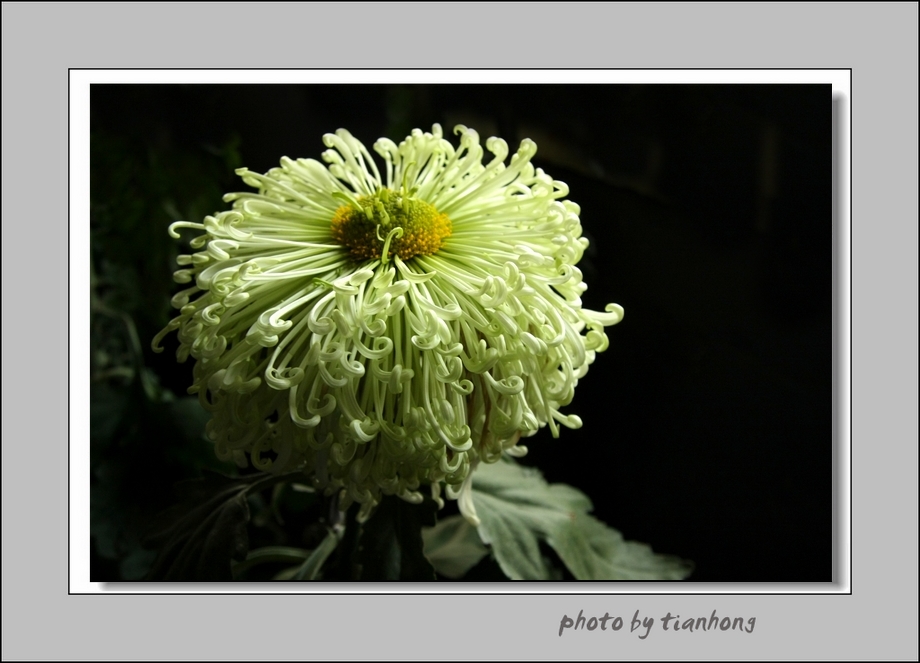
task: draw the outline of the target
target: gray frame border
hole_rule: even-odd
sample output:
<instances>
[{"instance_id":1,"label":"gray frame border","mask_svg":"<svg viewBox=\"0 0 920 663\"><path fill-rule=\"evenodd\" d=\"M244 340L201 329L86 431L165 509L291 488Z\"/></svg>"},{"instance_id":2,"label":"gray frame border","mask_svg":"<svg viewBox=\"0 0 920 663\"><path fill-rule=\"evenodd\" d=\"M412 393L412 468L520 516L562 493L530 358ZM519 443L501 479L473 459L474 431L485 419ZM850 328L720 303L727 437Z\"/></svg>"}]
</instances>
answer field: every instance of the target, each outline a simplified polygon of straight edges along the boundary
<instances>
[{"instance_id":1,"label":"gray frame border","mask_svg":"<svg viewBox=\"0 0 920 663\"><path fill-rule=\"evenodd\" d=\"M430 658L661 658L717 660L780 658L917 659L917 4L677 5L534 5L524 12L519 5L392 5L266 4L258 13L243 5L76 5L4 3L3 8L3 219L4 318L3 541L22 541L32 522L59 524L60 536L20 549L3 548L3 659L43 658L393 658L424 661ZM299 66L361 65L413 66L417 45L397 40L382 58L372 45L408 26L440 34L448 47L430 55L430 66L710 67L731 66L852 67L856 131L852 236L854 281L853 372L854 505L853 592L851 596L668 596L569 596L495 597L455 596L434 606L419 606L420 597L380 596L87 597L66 595L64 459L66 387L51 368L66 365L62 292L66 276L65 199L66 69L73 66L271 66L295 61ZM633 638L596 632L568 640L555 635L561 615L578 611L708 614L713 607L728 614L757 615L760 627L752 634ZM480 34L487 48L474 48L469 36ZM506 25L499 38L486 28Z\"/></svg>"}]
</instances>

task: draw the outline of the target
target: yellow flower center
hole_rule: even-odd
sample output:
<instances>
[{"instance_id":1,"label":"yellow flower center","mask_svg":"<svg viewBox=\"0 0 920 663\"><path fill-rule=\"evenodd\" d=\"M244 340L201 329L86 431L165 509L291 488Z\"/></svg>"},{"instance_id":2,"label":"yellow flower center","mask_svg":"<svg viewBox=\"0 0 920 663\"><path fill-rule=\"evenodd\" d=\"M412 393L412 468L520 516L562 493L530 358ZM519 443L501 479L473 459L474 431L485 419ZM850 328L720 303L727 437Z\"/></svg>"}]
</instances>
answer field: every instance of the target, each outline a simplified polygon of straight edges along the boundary
<instances>
[{"instance_id":1,"label":"yellow flower center","mask_svg":"<svg viewBox=\"0 0 920 663\"><path fill-rule=\"evenodd\" d=\"M375 194L358 198L358 205L351 204L343 205L336 210L331 223L332 236L339 243L349 248L352 256L357 260L382 258L386 260L395 254L405 261L417 255L430 255L436 253L443 245L445 239L451 235L451 222L447 216L428 203L388 189L381 189ZM388 255L382 255L385 249Z\"/></svg>"}]
</instances>

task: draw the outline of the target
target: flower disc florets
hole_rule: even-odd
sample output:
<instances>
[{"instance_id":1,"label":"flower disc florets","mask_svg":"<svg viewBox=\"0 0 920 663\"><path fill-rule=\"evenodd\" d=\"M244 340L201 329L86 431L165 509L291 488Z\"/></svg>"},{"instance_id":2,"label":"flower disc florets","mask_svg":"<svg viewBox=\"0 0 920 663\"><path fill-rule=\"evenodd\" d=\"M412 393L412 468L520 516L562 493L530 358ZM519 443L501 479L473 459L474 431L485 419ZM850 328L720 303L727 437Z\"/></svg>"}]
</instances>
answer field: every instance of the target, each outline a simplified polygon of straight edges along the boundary
<instances>
[{"instance_id":1,"label":"flower disc florets","mask_svg":"<svg viewBox=\"0 0 920 663\"><path fill-rule=\"evenodd\" d=\"M180 256L176 281L193 284L172 299L180 313L154 340L155 350L166 333L179 331L178 359L195 358L193 392L213 415L207 429L220 457L274 472L301 467L327 492L342 491L342 507L357 500L365 518L384 494L419 502L425 486L439 502L442 487L475 522L469 490L474 466L497 461L503 452L524 453L517 441L546 425L556 437L559 423L575 429L581 420L559 410L571 402L577 382L608 341L603 328L621 320L623 309L611 303L605 313L582 309L580 295L586 287L576 266L585 249L577 204L564 199L568 188L531 164L537 145L526 139L507 165L508 146L496 137L485 142L493 157L485 164L477 132L459 126L460 148L453 147L436 124L431 133L416 130L399 145L382 138L373 147L385 164L384 175L364 146L344 130L325 136L324 161L282 159L281 166L263 175L240 169L243 181L259 191L225 195L233 209L205 218L203 223L176 222L169 232L188 226L205 232L191 242L197 254Z\"/></svg>"},{"instance_id":2,"label":"flower disc florets","mask_svg":"<svg viewBox=\"0 0 920 663\"><path fill-rule=\"evenodd\" d=\"M447 216L440 213L429 203L411 198L407 193L395 193L384 187L371 196L360 196L356 204L345 204L337 209L331 223L331 232L334 239L351 250L351 254L356 260L382 258L385 263L391 253L405 260L421 255L430 255L438 251L443 245L444 239L451 234L451 225Z\"/></svg>"}]
</instances>

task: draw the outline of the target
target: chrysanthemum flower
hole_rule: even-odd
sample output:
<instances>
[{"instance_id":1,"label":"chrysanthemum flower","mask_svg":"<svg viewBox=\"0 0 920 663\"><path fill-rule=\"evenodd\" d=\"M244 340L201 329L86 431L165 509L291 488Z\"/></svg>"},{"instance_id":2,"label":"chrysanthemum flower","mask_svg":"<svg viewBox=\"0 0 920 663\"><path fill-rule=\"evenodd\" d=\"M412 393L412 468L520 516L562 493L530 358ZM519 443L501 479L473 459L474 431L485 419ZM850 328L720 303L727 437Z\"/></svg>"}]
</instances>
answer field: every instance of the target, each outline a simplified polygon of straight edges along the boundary
<instances>
[{"instance_id":1,"label":"chrysanthemum flower","mask_svg":"<svg viewBox=\"0 0 920 663\"><path fill-rule=\"evenodd\" d=\"M180 256L176 282L195 283L172 299L180 312L154 340L155 350L166 333L178 330L178 359L195 358L193 392L212 415L207 431L220 457L274 472L302 467L328 495L341 490L341 508L358 501L364 519L385 494L419 502L424 488L440 503L442 487L471 521L477 521L470 497L471 475L478 463L495 463L504 452L520 455L519 439L547 425L556 437L560 426L580 427L580 418L560 411L571 402L577 382L608 343L603 327L619 322L623 309L611 303L603 313L583 309L579 295L587 288L576 266L589 242L581 236L578 205L565 199L569 189L531 164L537 145L526 139L507 165L508 145L498 137L487 139L488 164L477 132L459 125L460 148L453 147L436 124L430 133L415 130L400 145L383 138L373 146L385 165L382 173L364 145L343 129L325 136L324 165L312 159L287 160L263 175L240 169L243 181L259 192L227 194L233 209L205 218L203 223L175 222L169 231L190 227L205 232L191 242L197 253Z\"/></svg>"}]
</instances>

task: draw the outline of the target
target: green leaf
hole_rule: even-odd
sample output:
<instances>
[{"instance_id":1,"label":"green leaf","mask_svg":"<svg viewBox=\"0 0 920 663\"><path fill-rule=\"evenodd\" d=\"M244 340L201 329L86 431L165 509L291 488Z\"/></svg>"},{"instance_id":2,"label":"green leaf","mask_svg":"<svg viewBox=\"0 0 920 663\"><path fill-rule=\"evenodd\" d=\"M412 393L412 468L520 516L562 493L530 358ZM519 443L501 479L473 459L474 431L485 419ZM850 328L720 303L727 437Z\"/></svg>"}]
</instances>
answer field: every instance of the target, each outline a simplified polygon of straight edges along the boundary
<instances>
[{"instance_id":1,"label":"green leaf","mask_svg":"<svg viewBox=\"0 0 920 663\"><path fill-rule=\"evenodd\" d=\"M145 541L147 547L159 549L159 553L146 579L164 581L232 581L232 561L245 561L248 551L247 525L251 516L246 494L251 490L261 488L284 478L267 475L257 475L241 478L232 478L209 472L203 478L184 481L177 484L179 503L159 515Z\"/></svg>"},{"instance_id":2,"label":"green leaf","mask_svg":"<svg viewBox=\"0 0 920 663\"><path fill-rule=\"evenodd\" d=\"M367 581L428 581L436 579L435 571L423 553L422 526L434 526L436 517L436 504L428 497L419 505L411 504L395 496L388 496L383 498L376 511L363 526L358 543L358 563L361 569L361 579Z\"/></svg>"},{"instance_id":3,"label":"green leaf","mask_svg":"<svg viewBox=\"0 0 920 663\"><path fill-rule=\"evenodd\" d=\"M455 515L438 522L435 527L422 529L425 556L438 573L450 579L458 579L477 564L488 554L488 550L483 544L475 528L463 516Z\"/></svg>"},{"instance_id":4,"label":"green leaf","mask_svg":"<svg viewBox=\"0 0 920 663\"><path fill-rule=\"evenodd\" d=\"M90 439L97 444L108 444L112 439L122 423L125 413L129 407L131 394L130 390L123 388L116 388L103 383L97 383L90 386Z\"/></svg>"},{"instance_id":5,"label":"green leaf","mask_svg":"<svg viewBox=\"0 0 920 663\"><path fill-rule=\"evenodd\" d=\"M495 464L479 466L473 480L473 501L481 523L478 530L483 542L491 545L495 557L505 574L516 580L547 580L552 578L552 568L540 552L539 541L544 541L552 547L575 578L579 580L680 580L689 575L693 565L676 557L657 554L646 544L625 541L620 533L588 514L592 507L590 500L582 492L563 484L548 484L538 472L507 460Z\"/></svg>"}]
</instances>

